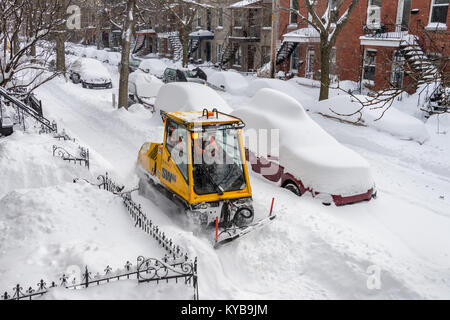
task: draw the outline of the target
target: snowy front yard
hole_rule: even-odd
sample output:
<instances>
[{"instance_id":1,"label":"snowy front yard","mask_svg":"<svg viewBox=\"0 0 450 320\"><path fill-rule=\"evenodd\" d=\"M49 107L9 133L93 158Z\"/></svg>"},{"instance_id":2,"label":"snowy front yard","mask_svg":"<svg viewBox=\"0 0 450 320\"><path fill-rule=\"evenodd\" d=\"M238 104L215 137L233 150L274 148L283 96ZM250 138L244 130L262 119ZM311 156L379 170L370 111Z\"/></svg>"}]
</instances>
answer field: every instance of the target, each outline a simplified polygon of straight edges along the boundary
<instances>
[{"instance_id":1,"label":"snowy front yard","mask_svg":"<svg viewBox=\"0 0 450 320\"><path fill-rule=\"evenodd\" d=\"M309 299L326 298L389 299L450 298L450 122L439 129L449 134L438 134L433 118L423 127L429 137L423 144L376 126L359 127L326 118L314 112L318 89L302 87L292 82L289 87L298 88L297 98L308 97L304 106L315 121L342 144L363 156L370 163L378 192L378 199L344 207L324 206L308 194L298 197L255 174L250 174L256 213L262 216L268 214L271 198L275 197L276 221L269 226L219 250L214 250L209 239L194 234L150 200L139 198L139 202L154 221L199 261L199 289L201 299ZM145 234L134 227L119 200L110 194L85 184L73 184L71 180L77 176L93 180L106 170L129 188L137 184L135 168L139 147L146 141L161 141L163 129L154 125L151 112L137 105L128 111L113 109L111 95L117 93L118 75L115 66L109 66L114 89L89 90L60 78L55 79L38 89L36 93L43 103L45 115L55 120L83 145L90 149L92 156L91 173L84 168L71 165L51 156L52 137L18 132L0 142L0 289L12 287L18 282L33 284L41 278L54 279L69 267L89 264L101 269L110 264L120 268L128 260L133 261L140 255L160 257L164 255ZM172 287L133 291L133 285L125 282L112 291L134 292L133 295L103 295L101 287L72 295L57 291L47 298L149 298L153 299L188 298ZM234 110L251 100L244 92L233 88L232 92L219 93ZM379 286L370 285L374 274L380 276ZM274 84L258 83L263 88ZM416 132L419 139L424 132Z\"/></svg>"}]
</instances>

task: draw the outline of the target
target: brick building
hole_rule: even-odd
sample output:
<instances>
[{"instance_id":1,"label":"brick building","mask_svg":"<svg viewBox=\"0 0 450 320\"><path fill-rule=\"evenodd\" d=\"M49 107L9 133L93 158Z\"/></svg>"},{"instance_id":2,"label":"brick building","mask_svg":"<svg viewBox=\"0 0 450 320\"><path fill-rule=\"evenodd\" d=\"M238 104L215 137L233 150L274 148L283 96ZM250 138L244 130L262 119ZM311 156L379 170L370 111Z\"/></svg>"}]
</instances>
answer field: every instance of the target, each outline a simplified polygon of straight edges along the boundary
<instances>
[{"instance_id":1,"label":"brick building","mask_svg":"<svg viewBox=\"0 0 450 320\"><path fill-rule=\"evenodd\" d=\"M448 11L449 4L448 0L361 0L356 7L347 24L338 37L332 52L331 63L331 72L336 79L344 80L361 81L361 84L376 89L385 88L391 86L402 86L411 81L410 73L423 72L433 72L433 58L437 56L449 56L450 50L450 15ZM282 41L278 55L277 63L280 70L293 73L299 76L318 80L320 72L320 56L319 35L317 31L298 19L295 15L283 10L280 15L280 37ZM303 16L309 15L301 0L281 0L281 8L298 8ZM317 0L316 5L320 17L327 9L328 0Z\"/></svg>"}]
</instances>

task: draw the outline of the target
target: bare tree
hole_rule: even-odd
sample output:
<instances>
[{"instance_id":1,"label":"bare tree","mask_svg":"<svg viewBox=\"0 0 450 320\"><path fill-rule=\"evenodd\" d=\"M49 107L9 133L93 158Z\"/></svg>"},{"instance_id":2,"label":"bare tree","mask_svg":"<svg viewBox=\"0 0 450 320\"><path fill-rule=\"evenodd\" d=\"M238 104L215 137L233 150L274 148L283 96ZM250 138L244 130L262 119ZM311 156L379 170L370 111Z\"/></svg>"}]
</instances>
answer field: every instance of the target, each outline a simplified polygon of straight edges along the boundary
<instances>
[{"instance_id":1,"label":"bare tree","mask_svg":"<svg viewBox=\"0 0 450 320\"><path fill-rule=\"evenodd\" d=\"M287 10L295 14L303 21L313 28L319 33L320 41L321 86L319 100L325 100L329 98L330 75L330 57L332 49L336 42L338 36L347 23L359 0L327 0L327 7L325 12L321 17L316 5L316 1L312 0L304 0L304 5L310 17L303 16L300 11L292 8L282 8L282 10ZM342 14L338 14L344 9L345 9Z\"/></svg>"},{"instance_id":2,"label":"bare tree","mask_svg":"<svg viewBox=\"0 0 450 320\"><path fill-rule=\"evenodd\" d=\"M6 0L0 2L0 86L5 87L29 87L29 93L37 87L57 74L48 72L48 62L54 49L49 47L48 42L43 43L38 53L36 53L36 45L44 40L48 40L51 34L65 24L65 20L60 18L59 14L61 6L59 0L38 0L34 1L20 0ZM19 77L28 82L26 83L15 84ZM35 56L28 56L29 52Z\"/></svg>"}]
</instances>

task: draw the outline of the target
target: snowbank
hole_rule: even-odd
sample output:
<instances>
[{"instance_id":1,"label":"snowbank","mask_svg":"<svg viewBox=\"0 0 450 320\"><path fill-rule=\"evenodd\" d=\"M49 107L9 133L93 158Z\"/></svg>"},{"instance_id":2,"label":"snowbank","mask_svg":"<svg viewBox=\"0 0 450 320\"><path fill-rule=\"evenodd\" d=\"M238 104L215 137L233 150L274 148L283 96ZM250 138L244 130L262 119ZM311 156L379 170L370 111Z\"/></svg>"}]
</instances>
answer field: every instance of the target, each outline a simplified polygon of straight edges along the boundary
<instances>
[{"instance_id":1,"label":"snowbank","mask_svg":"<svg viewBox=\"0 0 450 320\"><path fill-rule=\"evenodd\" d=\"M232 114L242 118L248 128L259 129L280 129L279 152L279 161L286 171L300 179L306 188L311 188L315 191L335 195L353 195L365 193L375 186L368 162L355 152L342 145L327 133L307 115L301 104L291 97L272 89L262 89L254 97L246 107L235 110ZM267 150L273 150L274 144L270 144Z\"/></svg>"},{"instance_id":2,"label":"snowbank","mask_svg":"<svg viewBox=\"0 0 450 320\"><path fill-rule=\"evenodd\" d=\"M289 82L284 81L277 79L258 79L251 82L248 87L247 95L251 97L255 96L258 91L264 88L274 89L290 96L307 107L313 102L310 96L305 94L295 85ZM278 105L274 100L274 106Z\"/></svg>"},{"instance_id":3,"label":"snowbank","mask_svg":"<svg viewBox=\"0 0 450 320\"><path fill-rule=\"evenodd\" d=\"M181 280L178 284L169 282L171 283L160 282L160 284L152 283L144 283L138 284L136 280L127 280L109 283L108 285L92 286L86 289L74 290L70 290L60 287L50 290L46 295L42 296L41 300L162 300L166 299L175 300L192 300L193 296L193 289L184 284Z\"/></svg>"},{"instance_id":4,"label":"snowbank","mask_svg":"<svg viewBox=\"0 0 450 320\"><path fill-rule=\"evenodd\" d=\"M139 69L143 70L145 72L150 73L160 78L162 78L164 74L164 72L167 67L167 65L162 61L158 59L144 59L139 66Z\"/></svg>"},{"instance_id":5,"label":"snowbank","mask_svg":"<svg viewBox=\"0 0 450 320\"><path fill-rule=\"evenodd\" d=\"M52 156L52 144L63 145L50 136L25 134L17 130L14 134L6 139L0 139L0 171L0 198L7 193L15 189L30 188L35 188L45 186L53 186L61 183L70 181L76 176L86 174L85 178L90 176L87 170L79 166L75 166Z\"/></svg>"},{"instance_id":6,"label":"snowbank","mask_svg":"<svg viewBox=\"0 0 450 320\"><path fill-rule=\"evenodd\" d=\"M217 87L221 88L231 94L239 95L243 94L246 90L248 86L248 82L243 76L238 73L232 72L223 71L219 72L216 72L207 80L212 84Z\"/></svg>"},{"instance_id":7,"label":"snowbank","mask_svg":"<svg viewBox=\"0 0 450 320\"><path fill-rule=\"evenodd\" d=\"M82 270L87 264L93 273L102 272L108 264L115 270L124 268L126 261L135 262L139 255L160 258L164 256L163 250L146 234L135 228L126 211L121 198L85 183L69 183L47 188L27 189L12 191L0 200L0 276L0 288L7 288L17 283L34 286L41 277L47 281L58 281L62 273L69 274L67 270Z\"/></svg>"},{"instance_id":8,"label":"snowbank","mask_svg":"<svg viewBox=\"0 0 450 320\"><path fill-rule=\"evenodd\" d=\"M424 143L429 137L428 133L424 124L419 120L395 108L390 107L380 120L376 120L382 115L384 108L371 110L374 106L362 110L362 116L361 123L367 126L389 133L402 139L410 140L414 140L420 143ZM344 116L353 113L361 108L361 104L350 95L341 95L330 99L319 102L311 107L312 111L347 121L354 122L358 121L360 114L356 114L352 116ZM364 96L355 96L362 101L367 98Z\"/></svg>"},{"instance_id":9,"label":"snowbank","mask_svg":"<svg viewBox=\"0 0 450 320\"><path fill-rule=\"evenodd\" d=\"M156 109L168 112L199 111L206 109L211 110L215 108L220 111L226 113L230 113L232 110L230 106L226 103L224 99L217 94L214 90L204 85L193 83L180 83L170 83L162 86L157 97L155 104Z\"/></svg>"}]
</instances>

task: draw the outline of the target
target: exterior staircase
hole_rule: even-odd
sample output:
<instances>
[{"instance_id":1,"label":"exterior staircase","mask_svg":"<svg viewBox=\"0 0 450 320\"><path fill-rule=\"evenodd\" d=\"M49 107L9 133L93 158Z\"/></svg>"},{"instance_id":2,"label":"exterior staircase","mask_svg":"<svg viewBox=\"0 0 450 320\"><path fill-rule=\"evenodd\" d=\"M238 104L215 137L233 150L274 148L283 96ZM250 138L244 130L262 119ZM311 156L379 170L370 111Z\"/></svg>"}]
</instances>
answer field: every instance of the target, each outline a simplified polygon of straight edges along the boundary
<instances>
[{"instance_id":1,"label":"exterior staircase","mask_svg":"<svg viewBox=\"0 0 450 320\"><path fill-rule=\"evenodd\" d=\"M276 61L276 65L279 65L288 60L291 56L294 51L297 47L299 43L293 42L283 42L281 46L277 52Z\"/></svg>"},{"instance_id":2,"label":"exterior staircase","mask_svg":"<svg viewBox=\"0 0 450 320\"><path fill-rule=\"evenodd\" d=\"M42 115L42 107L39 101L40 109L35 110L37 101L30 103L27 105L5 89L0 86L0 99L3 100L2 105L6 102L13 106L16 112L17 118L19 120L19 124L25 125L24 120L24 116L28 116L32 118L41 124L43 130L50 132L57 132L56 123L53 123ZM5 117L6 116L2 116L3 120L2 122L4 126Z\"/></svg>"},{"instance_id":3,"label":"exterior staircase","mask_svg":"<svg viewBox=\"0 0 450 320\"><path fill-rule=\"evenodd\" d=\"M197 39L193 39L192 41L191 39L191 45L189 53L189 58L191 57L196 50L198 50L200 43L201 42Z\"/></svg>"},{"instance_id":4,"label":"exterior staircase","mask_svg":"<svg viewBox=\"0 0 450 320\"><path fill-rule=\"evenodd\" d=\"M404 57L406 62L409 66L412 72L417 75L417 78L424 79L431 79L435 78L438 71L436 67L432 62L425 54L415 38L414 42L408 41L409 42L403 41L400 46L400 51Z\"/></svg>"},{"instance_id":5,"label":"exterior staircase","mask_svg":"<svg viewBox=\"0 0 450 320\"><path fill-rule=\"evenodd\" d=\"M135 40L132 52L133 54L137 54L144 48L145 42L145 36L139 34Z\"/></svg>"},{"instance_id":6,"label":"exterior staircase","mask_svg":"<svg viewBox=\"0 0 450 320\"><path fill-rule=\"evenodd\" d=\"M222 57L220 64L222 66L226 65L227 63L231 61L231 60L235 54L239 47L239 44L231 41L230 41L227 36L227 42L225 48L223 52Z\"/></svg>"},{"instance_id":7,"label":"exterior staircase","mask_svg":"<svg viewBox=\"0 0 450 320\"><path fill-rule=\"evenodd\" d=\"M168 40L173 50L173 57L175 61L181 60L183 56L183 49L181 41L179 36L179 32L170 32L168 36Z\"/></svg>"}]
</instances>

